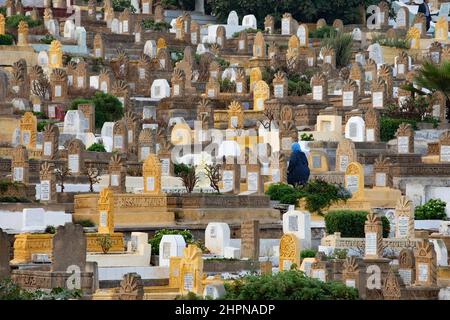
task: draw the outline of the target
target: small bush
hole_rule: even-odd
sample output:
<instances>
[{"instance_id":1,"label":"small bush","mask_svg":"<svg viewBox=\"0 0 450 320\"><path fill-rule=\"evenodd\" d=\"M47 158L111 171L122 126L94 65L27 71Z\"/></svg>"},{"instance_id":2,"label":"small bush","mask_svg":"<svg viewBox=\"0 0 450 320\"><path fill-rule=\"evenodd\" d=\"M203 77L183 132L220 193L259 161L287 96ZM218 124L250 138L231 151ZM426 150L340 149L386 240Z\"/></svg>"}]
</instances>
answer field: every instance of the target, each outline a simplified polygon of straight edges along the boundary
<instances>
[{"instance_id":1,"label":"small bush","mask_svg":"<svg viewBox=\"0 0 450 320\"><path fill-rule=\"evenodd\" d=\"M364 230L364 226L368 212L367 211L345 210L337 210L328 212L325 216L325 222L326 232L329 234L333 234L336 232L341 232L341 237L360 238L364 238L365 234ZM389 236L390 228L389 220L384 216L381 218L383 227L383 237L387 238Z\"/></svg>"},{"instance_id":2,"label":"small bush","mask_svg":"<svg viewBox=\"0 0 450 320\"><path fill-rule=\"evenodd\" d=\"M47 34L39 40L41 43L48 44L52 44L50 43L56 39L51 35L51 34Z\"/></svg>"},{"instance_id":3,"label":"small bush","mask_svg":"<svg viewBox=\"0 0 450 320\"><path fill-rule=\"evenodd\" d=\"M87 151L96 152L106 152L106 150L103 144L99 143L95 143L91 145L87 150Z\"/></svg>"},{"instance_id":4,"label":"small bush","mask_svg":"<svg viewBox=\"0 0 450 320\"><path fill-rule=\"evenodd\" d=\"M164 235L179 235L183 236L184 239L187 244L189 244L193 243L193 236L190 230L175 230L161 229L156 232L152 239L148 240L151 245L152 250L152 254L157 255L159 255L159 247L161 240Z\"/></svg>"},{"instance_id":5,"label":"small bush","mask_svg":"<svg viewBox=\"0 0 450 320\"><path fill-rule=\"evenodd\" d=\"M54 226L50 225L46 227L45 232L46 233L51 234L55 234L56 232L56 228Z\"/></svg>"},{"instance_id":6,"label":"small bush","mask_svg":"<svg viewBox=\"0 0 450 320\"><path fill-rule=\"evenodd\" d=\"M297 196L297 191L292 186L285 184L279 183L277 184L271 184L266 192L266 193L270 198L271 200L276 201L281 201L284 196L289 195L293 195ZM294 203L287 203L290 204L295 204L295 200Z\"/></svg>"},{"instance_id":7,"label":"small bush","mask_svg":"<svg viewBox=\"0 0 450 320\"><path fill-rule=\"evenodd\" d=\"M76 224L78 224L84 227L95 227L95 223L91 220L87 219L82 219L84 220L78 220L73 222Z\"/></svg>"},{"instance_id":8,"label":"small bush","mask_svg":"<svg viewBox=\"0 0 450 320\"><path fill-rule=\"evenodd\" d=\"M302 271L294 270L290 270L271 275L252 275L243 277L233 281L225 283L226 294L225 299L228 300L354 300L358 299L357 289L348 287L341 283L333 281L327 282L323 282L317 279L307 277Z\"/></svg>"},{"instance_id":9,"label":"small bush","mask_svg":"<svg viewBox=\"0 0 450 320\"><path fill-rule=\"evenodd\" d=\"M14 43L14 39L12 35L8 34L2 34L4 35L0 35L0 45L12 45Z\"/></svg>"},{"instance_id":10,"label":"small bush","mask_svg":"<svg viewBox=\"0 0 450 320\"><path fill-rule=\"evenodd\" d=\"M1 202L6 203L29 203L32 201L28 199L23 197L7 196L2 196L4 197L0 197L0 204Z\"/></svg>"},{"instance_id":11,"label":"small bush","mask_svg":"<svg viewBox=\"0 0 450 320\"><path fill-rule=\"evenodd\" d=\"M112 246L112 242L109 234L102 234L97 236L97 242L101 248L103 253L106 254L108 253Z\"/></svg>"},{"instance_id":12,"label":"small bush","mask_svg":"<svg viewBox=\"0 0 450 320\"><path fill-rule=\"evenodd\" d=\"M377 43L381 45L382 46L392 47L402 49L409 49L410 47L409 41L406 39L394 39L386 38L385 35L378 35L374 37L373 42L373 43Z\"/></svg>"},{"instance_id":13,"label":"small bush","mask_svg":"<svg viewBox=\"0 0 450 320\"><path fill-rule=\"evenodd\" d=\"M381 141L387 142L388 141L395 138L395 134L399 126L403 123L410 123L415 131L417 128L417 123L415 120L397 119L390 118L386 117L381 117L380 124L380 137Z\"/></svg>"},{"instance_id":14,"label":"small bush","mask_svg":"<svg viewBox=\"0 0 450 320\"><path fill-rule=\"evenodd\" d=\"M133 5L132 6L131 0L112 0L112 6L114 11L118 12L122 12L127 8L129 9L130 13L135 13L136 11L136 10Z\"/></svg>"},{"instance_id":15,"label":"small bush","mask_svg":"<svg viewBox=\"0 0 450 320\"><path fill-rule=\"evenodd\" d=\"M18 14L17 15L13 15L9 17L6 17L6 19L5 24L7 28L17 28L20 22L23 20L27 23L29 28L33 28L42 24L42 20L32 20L31 17L26 16Z\"/></svg>"},{"instance_id":16,"label":"small bush","mask_svg":"<svg viewBox=\"0 0 450 320\"><path fill-rule=\"evenodd\" d=\"M228 79L222 79L224 80L219 80L220 90L220 92L232 93L235 92L236 88L236 86L235 82L231 81Z\"/></svg>"},{"instance_id":17,"label":"small bush","mask_svg":"<svg viewBox=\"0 0 450 320\"><path fill-rule=\"evenodd\" d=\"M330 36L334 36L337 32L337 31L334 27L330 26L324 26L322 27L317 29L309 32L309 37L312 38L320 38L318 39L329 38Z\"/></svg>"},{"instance_id":18,"label":"small bush","mask_svg":"<svg viewBox=\"0 0 450 320\"><path fill-rule=\"evenodd\" d=\"M315 257L317 252L315 250L311 249L305 249L300 252L300 257L301 259L308 258L313 258Z\"/></svg>"},{"instance_id":19,"label":"small bush","mask_svg":"<svg viewBox=\"0 0 450 320\"><path fill-rule=\"evenodd\" d=\"M447 217L445 210L446 208L446 202L439 199L432 199L428 201L423 205L420 205L416 207L414 212L415 220L445 220Z\"/></svg>"},{"instance_id":20,"label":"small bush","mask_svg":"<svg viewBox=\"0 0 450 320\"><path fill-rule=\"evenodd\" d=\"M313 134L302 133L300 137L300 140L303 141L312 141L314 140L313 135Z\"/></svg>"}]
</instances>

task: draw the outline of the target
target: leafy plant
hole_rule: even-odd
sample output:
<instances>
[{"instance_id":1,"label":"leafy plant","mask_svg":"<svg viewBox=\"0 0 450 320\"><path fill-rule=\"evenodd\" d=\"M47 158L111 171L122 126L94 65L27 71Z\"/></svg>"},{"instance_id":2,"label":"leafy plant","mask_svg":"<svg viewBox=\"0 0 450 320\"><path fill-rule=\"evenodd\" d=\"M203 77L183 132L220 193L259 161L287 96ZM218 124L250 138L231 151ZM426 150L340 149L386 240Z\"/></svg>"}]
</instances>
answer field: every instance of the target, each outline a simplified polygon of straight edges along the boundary
<instances>
[{"instance_id":1,"label":"leafy plant","mask_svg":"<svg viewBox=\"0 0 450 320\"><path fill-rule=\"evenodd\" d=\"M87 151L96 152L106 152L106 150L103 144L99 143L95 143L91 145L87 150Z\"/></svg>"},{"instance_id":2,"label":"leafy plant","mask_svg":"<svg viewBox=\"0 0 450 320\"><path fill-rule=\"evenodd\" d=\"M372 38L373 43L377 43L381 45L382 46L392 47L402 49L408 49L410 48L410 44L408 40L404 39L398 39L400 38L395 39L391 38L386 38L385 34L379 34L375 36Z\"/></svg>"},{"instance_id":3,"label":"leafy plant","mask_svg":"<svg viewBox=\"0 0 450 320\"><path fill-rule=\"evenodd\" d=\"M328 26L328 25L309 32L309 37L312 38L317 38L319 39L328 38L335 35L337 32L337 30L331 26Z\"/></svg>"},{"instance_id":4,"label":"leafy plant","mask_svg":"<svg viewBox=\"0 0 450 320\"><path fill-rule=\"evenodd\" d=\"M56 232L56 228L54 226L50 225L46 227L45 232L46 233L51 234L55 234Z\"/></svg>"},{"instance_id":5,"label":"leafy plant","mask_svg":"<svg viewBox=\"0 0 450 320\"><path fill-rule=\"evenodd\" d=\"M433 92L438 91L442 92L446 96L447 116L447 120L449 116L450 86L450 61L444 59L440 65L436 65L430 61L424 61L420 68L417 72L414 78L414 83L423 88L425 88Z\"/></svg>"},{"instance_id":6,"label":"leafy plant","mask_svg":"<svg viewBox=\"0 0 450 320\"><path fill-rule=\"evenodd\" d=\"M300 254L300 258L302 259L307 258L313 258L315 257L317 252L315 251L317 250L309 249L303 249L305 250L301 250Z\"/></svg>"},{"instance_id":7,"label":"leafy plant","mask_svg":"<svg viewBox=\"0 0 450 320\"><path fill-rule=\"evenodd\" d=\"M164 21L160 22L156 22L152 19L145 19L143 20L142 21L142 27L145 29L155 31L165 31L171 28L171 25L168 23Z\"/></svg>"},{"instance_id":8,"label":"leafy plant","mask_svg":"<svg viewBox=\"0 0 450 320\"><path fill-rule=\"evenodd\" d=\"M29 28L33 28L38 26L42 24L42 20L32 20L31 17L22 15L21 14L18 14L7 17L6 16L5 26L8 28L17 28L19 24L21 21L25 21L28 25Z\"/></svg>"},{"instance_id":9,"label":"leafy plant","mask_svg":"<svg viewBox=\"0 0 450 320\"><path fill-rule=\"evenodd\" d=\"M346 259L346 258L348 254L348 249L341 249L335 248L333 252L329 257L329 258L334 259L339 259L341 260Z\"/></svg>"},{"instance_id":10,"label":"leafy plant","mask_svg":"<svg viewBox=\"0 0 450 320\"><path fill-rule=\"evenodd\" d=\"M59 184L61 188L61 193L64 193L65 186L64 185L65 182L68 177L71 176L71 171L69 167L65 164L61 164L56 168L55 173L56 178L59 182Z\"/></svg>"},{"instance_id":11,"label":"leafy plant","mask_svg":"<svg viewBox=\"0 0 450 320\"><path fill-rule=\"evenodd\" d=\"M446 202L439 199L431 199L424 204L425 205L420 205L416 207L414 212L415 220L444 220L448 217L445 211L446 207Z\"/></svg>"},{"instance_id":12,"label":"leafy plant","mask_svg":"<svg viewBox=\"0 0 450 320\"><path fill-rule=\"evenodd\" d=\"M334 49L336 61L336 66L339 68L345 67L350 63L352 52L353 39L351 34L345 33L338 33L334 34L331 34L331 36L322 40L322 47L329 46Z\"/></svg>"},{"instance_id":13,"label":"leafy plant","mask_svg":"<svg viewBox=\"0 0 450 320\"><path fill-rule=\"evenodd\" d=\"M51 34L47 34L39 40L41 43L48 44L52 44L50 43L56 39L51 35Z\"/></svg>"},{"instance_id":14,"label":"leafy plant","mask_svg":"<svg viewBox=\"0 0 450 320\"><path fill-rule=\"evenodd\" d=\"M364 227L368 212L367 211L345 210L337 210L328 212L325 216L325 222L326 232L329 234L333 234L336 232L340 232L342 237L363 238L365 235L364 231ZM384 216L381 218L383 227L383 237L388 237L390 230L390 224L388 219Z\"/></svg>"},{"instance_id":15,"label":"leafy plant","mask_svg":"<svg viewBox=\"0 0 450 320\"><path fill-rule=\"evenodd\" d=\"M1 196L0 199L0 203L29 203L32 202L28 199L24 197L8 196Z\"/></svg>"},{"instance_id":16,"label":"leafy plant","mask_svg":"<svg viewBox=\"0 0 450 320\"><path fill-rule=\"evenodd\" d=\"M53 288L50 292L46 292L42 290L28 291L21 288L15 283L10 280L12 279L4 279L0 281L0 300L56 300L79 299L82 297L82 292L79 290L71 290L59 288Z\"/></svg>"},{"instance_id":17,"label":"leafy plant","mask_svg":"<svg viewBox=\"0 0 450 320\"><path fill-rule=\"evenodd\" d=\"M395 138L395 134L399 126L403 123L410 123L415 131L417 128L417 124L415 120L399 119L395 119L383 116L382 116L380 120L380 137L381 141L387 142L388 141Z\"/></svg>"},{"instance_id":18,"label":"leafy plant","mask_svg":"<svg viewBox=\"0 0 450 320\"><path fill-rule=\"evenodd\" d=\"M295 81L289 78L288 83L288 94L291 96L300 96L305 95L311 92L311 87L309 82L304 80Z\"/></svg>"},{"instance_id":19,"label":"leafy plant","mask_svg":"<svg viewBox=\"0 0 450 320\"><path fill-rule=\"evenodd\" d=\"M93 186L101 181L101 177L100 177L102 172L101 168L97 168L89 167L85 169L85 173L88 179L89 183L89 192L94 192L94 190Z\"/></svg>"},{"instance_id":20,"label":"leafy plant","mask_svg":"<svg viewBox=\"0 0 450 320\"><path fill-rule=\"evenodd\" d=\"M47 115L43 112L33 112L33 116L34 115L39 119L48 119Z\"/></svg>"},{"instance_id":21,"label":"leafy plant","mask_svg":"<svg viewBox=\"0 0 450 320\"><path fill-rule=\"evenodd\" d=\"M183 185L188 193L192 193L195 187L199 180L198 175L197 177L195 166L188 166L187 172L186 170L180 171L177 175L181 180L183 184Z\"/></svg>"},{"instance_id":22,"label":"leafy plant","mask_svg":"<svg viewBox=\"0 0 450 320\"><path fill-rule=\"evenodd\" d=\"M303 141L312 141L314 140L313 135L313 134L302 133L300 137L300 140Z\"/></svg>"},{"instance_id":23,"label":"leafy plant","mask_svg":"<svg viewBox=\"0 0 450 320\"><path fill-rule=\"evenodd\" d=\"M159 248L161 240L164 235L179 235L183 236L184 240L185 240L186 244L192 244L193 242L193 236L190 230L176 230L162 229L157 231L156 231L153 237L149 240L149 244L151 244L152 252L155 255L159 255Z\"/></svg>"},{"instance_id":24,"label":"leafy plant","mask_svg":"<svg viewBox=\"0 0 450 320\"><path fill-rule=\"evenodd\" d=\"M129 9L130 13L135 13L136 11L136 10L133 5L132 6L131 0L112 0L112 6L114 11L118 12L122 12L126 9Z\"/></svg>"},{"instance_id":25,"label":"leafy plant","mask_svg":"<svg viewBox=\"0 0 450 320\"><path fill-rule=\"evenodd\" d=\"M230 80L226 78L227 79L219 80L220 90L220 92L232 93L235 92L236 88L236 86L235 82L231 81Z\"/></svg>"},{"instance_id":26,"label":"leafy plant","mask_svg":"<svg viewBox=\"0 0 450 320\"><path fill-rule=\"evenodd\" d=\"M230 300L355 300L359 297L356 289L348 287L341 283L333 281L327 282L323 282L317 279L308 277L301 271L293 270L281 272L274 275L267 274L263 275L250 275L225 284L226 294L225 299Z\"/></svg>"},{"instance_id":27,"label":"leafy plant","mask_svg":"<svg viewBox=\"0 0 450 320\"><path fill-rule=\"evenodd\" d=\"M87 219L83 219L81 220L77 220L73 222L76 224L78 224L84 227L95 227L95 223L91 220Z\"/></svg>"},{"instance_id":28,"label":"leafy plant","mask_svg":"<svg viewBox=\"0 0 450 320\"><path fill-rule=\"evenodd\" d=\"M259 32L263 32L263 30L250 28L245 29L245 31L247 34L255 34ZM240 32L234 32L232 35L233 38L238 38L243 31L238 31Z\"/></svg>"},{"instance_id":29,"label":"leafy plant","mask_svg":"<svg viewBox=\"0 0 450 320\"><path fill-rule=\"evenodd\" d=\"M79 104L86 104L93 103L95 106L95 128L101 128L105 122L113 122L118 120L122 118L124 111L122 104L116 97L110 94L106 94L102 92L96 92L92 98L88 99L82 98L74 99L71 104L71 110L76 110Z\"/></svg>"},{"instance_id":30,"label":"leafy plant","mask_svg":"<svg viewBox=\"0 0 450 320\"><path fill-rule=\"evenodd\" d=\"M230 65L230 63L222 58L218 57L216 57L215 60L220 66L223 69L228 68Z\"/></svg>"},{"instance_id":31,"label":"leafy plant","mask_svg":"<svg viewBox=\"0 0 450 320\"><path fill-rule=\"evenodd\" d=\"M210 186L218 193L220 193L220 189L219 184L222 178L220 171L221 165L219 164L209 164L211 165L206 165L205 169L207 178L210 180Z\"/></svg>"},{"instance_id":32,"label":"leafy plant","mask_svg":"<svg viewBox=\"0 0 450 320\"><path fill-rule=\"evenodd\" d=\"M47 124L54 124L57 122L53 121L45 120L43 121L39 121L37 124L37 131L40 132L44 131L44 129Z\"/></svg>"},{"instance_id":33,"label":"leafy plant","mask_svg":"<svg viewBox=\"0 0 450 320\"><path fill-rule=\"evenodd\" d=\"M4 35L0 35L0 45L12 45L14 43L14 39L12 35L8 34L2 34Z\"/></svg>"},{"instance_id":34,"label":"leafy plant","mask_svg":"<svg viewBox=\"0 0 450 320\"><path fill-rule=\"evenodd\" d=\"M102 234L97 236L97 242L101 248L103 253L106 254L108 253L112 246L112 242L109 234Z\"/></svg>"}]
</instances>

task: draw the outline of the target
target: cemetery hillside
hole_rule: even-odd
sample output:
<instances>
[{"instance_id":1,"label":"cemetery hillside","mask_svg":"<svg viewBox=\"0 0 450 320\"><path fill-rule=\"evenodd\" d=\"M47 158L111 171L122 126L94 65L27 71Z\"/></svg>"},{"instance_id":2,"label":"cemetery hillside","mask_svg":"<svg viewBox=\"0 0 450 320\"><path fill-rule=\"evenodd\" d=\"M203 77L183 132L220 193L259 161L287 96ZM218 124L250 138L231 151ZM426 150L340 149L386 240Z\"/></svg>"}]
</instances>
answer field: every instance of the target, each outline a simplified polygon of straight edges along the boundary
<instances>
[{"instance_id":1,"label":"cemetery hillside","mask_svg":"<svg viewBox=\"0 0 450 320\"><path fill-rule=\"evenodd\" d=\"M152 304L168 315L213 317L209 304L223 303L225 313L270 315L306 307L304 301L281 308L276 300L353 300L362 305L368 300L450 300L450 0L55 0L0 0L0 300L9 300L90 300L146 300L147 314ZM174 300L175 307L159 300Z\"/></svg>"}]
</instances>

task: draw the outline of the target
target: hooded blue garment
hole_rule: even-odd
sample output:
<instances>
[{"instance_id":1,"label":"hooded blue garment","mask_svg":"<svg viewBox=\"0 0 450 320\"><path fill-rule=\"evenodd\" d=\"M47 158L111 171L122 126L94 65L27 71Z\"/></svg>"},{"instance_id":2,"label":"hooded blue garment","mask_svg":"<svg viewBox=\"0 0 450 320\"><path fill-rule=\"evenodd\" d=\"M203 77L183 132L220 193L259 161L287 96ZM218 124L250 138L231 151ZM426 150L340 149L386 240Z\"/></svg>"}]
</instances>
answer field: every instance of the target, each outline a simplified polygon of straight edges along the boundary
<instances>
[{"instance_id":1,"label":"hooded blue garment","mask_svg":"<svg viewBox=\"0 0 450 320\"><path fill-rule=\"evenodd\" d=\"M309 178L310 172L307 159L305 154L301 150L299 143L295 142L291 146L292 153L291 154L287 171L287 180L288 184L295 185L302 184L306 184Z\"/></svg>"}]
</instances>

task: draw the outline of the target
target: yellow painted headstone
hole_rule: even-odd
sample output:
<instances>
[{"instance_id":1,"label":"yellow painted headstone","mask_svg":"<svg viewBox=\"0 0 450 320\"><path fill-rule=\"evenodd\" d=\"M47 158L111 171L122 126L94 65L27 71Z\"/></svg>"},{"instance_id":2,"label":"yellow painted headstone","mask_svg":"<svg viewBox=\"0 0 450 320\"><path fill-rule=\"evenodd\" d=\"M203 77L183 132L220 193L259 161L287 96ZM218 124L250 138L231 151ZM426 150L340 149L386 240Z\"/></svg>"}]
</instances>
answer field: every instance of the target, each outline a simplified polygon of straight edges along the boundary
<instances>
[{"instance_id":1,"label":"yellow painted headstone","mask_svg":"<svg viewBox=\"0 0 450 320\"><path fill-rule=\"evenodd\" d=\"M161 164L159 159L156 154L150 154L146 159L143 164L144 191L145 194L149 194L158 195L161 193Z\"/></svg>"},{"instance_id":2,"label":"yellow painted headstone","mask_svg":"<svg viewBox=\"0 0 450 320\"><path fill-rule=\"evenodd\" d=\"M99 215L98 234L114 234L114 211L113 194L112 190L107 188L103 188L100 193L98 204Z\"/></svg>"},{"instance_id":3,"label":"yellow painted headstone","mask_svg":"<svg viewBox=\"0 0 450 320\"><path fill-rule=\"evenodd\" d=\"M254 89L254 105L253 109L256 111L260 111L264 110L264 102L269 99L270 95L270 89L266 82L262 80L256 82Z\"/></svg>"},{"instance_id":4,"label":"yellow painted headstone","mask_svg":"<svg viewBox=\"0 0 450 320\"><path fill-rule=\"evenodd\" d=\"M291 266L296 263L298 269L300 266L300 257L299 242L297 238L294 234L285 234L280 238L279 253L279 271L286 271L290 270Z\"/></svg>"},{"instance_id":5,"label":"yellow painted headstone","mask_svg":"<svg viewBox=\"0 0 450 320\"><path fill-rule=\"evenodd\" d=\"M35 149L36 144L37 124L37 120L36 116L34 116L32 112L25 112L25 113L20 120L19 124L20 136L20 144L23 145L28 149Z\"/></svg>"},{"instance_id":6,"label":"yellow painted headstone","mask_svg":"<svg viewBox=\"0 0 450 320\"><path fill-rule=\"evenodd\" d=\"M17 45L20 46L24 46L28 45L28 24L23 20L19 22L18 29L18 40Z\"/></svg>"},{"instance_id":7,"label":"yellow painted headstone","mask_svg":"<svg viewBox=\"0 0 450 320\"><path fill-rule=\"evenodd\" d=\"M352 193L352 198L359 198L363 197L364 193L364 171L363 167L360 163L356 162L352 162L348 164L345 173L345 185L346 189Z\"/></svg>"},{"instance_id":8,"label":"yellow painted headstone","mask_svg":"<svg viewBox=\"0 0 450 320\"><path fill-rule=\"evenodd\" d=\"M419 49L420 47L420 30L414 27L411 27L408 31L406 38L410 41L410 48L413 49Z\"/></svg>"},{"instance_id":9,"label":"yellow painted headstone","mask_svg":"<svg viewBox=\"0 0 450 320\"><path fill-rule=\"evenodd\" d=\"M260 68L256 67L257 68L252 68L250 74L250 90L253 91L255 85L258 81L262 80L262 74Z\"/></svg>"},{"instance_id":10,"label":"yellow painted headstone","mask_svg":"<svg viewBox=\"0 0 450 320\"><path fill-rule=\"evenodd\" d=\"M50 45L49 50L49 67L52 68L62 68L62 48L61 43L57 40L53 40Z\"/></svg>"},{"instance_id":11,"label":"yellow painted headstone","mask_svg":"<svg viewBox=\"0 0 450 320\"><path fill-rule=\"evenodd\" d=\"M443 17L439 17L439 18L435 25L435 40L442 41L444 41L448 40L448 24L446 18L446 17L441 16Z\"/></svg>"},{"instance_id":12,"label":"yellow painted headstone","mask_svg":"<svg viewBox=\"0 0 450 320\"><path fill-rule=\"evenodd\" d=\"M203 264L202 253L201 249L194 245L190 244L187 248L183 249L183 256L180 263L180 293L185 296L187 293L192 292L198 295L203 294L203 287L202 283L203 277Z\"/></svg>"},{"instance_id":13,"label":"yellow painted headstone","mask_svg":"<svg viewBox=\"0 0 450 320\"><path fill-rule=\"evenodd\" d=\"M166 42L164 38L159 38L157 41L157 53L160 49L167 48Z\"/></svg>"}]
</instances>

